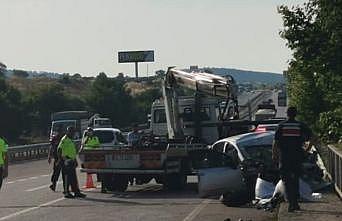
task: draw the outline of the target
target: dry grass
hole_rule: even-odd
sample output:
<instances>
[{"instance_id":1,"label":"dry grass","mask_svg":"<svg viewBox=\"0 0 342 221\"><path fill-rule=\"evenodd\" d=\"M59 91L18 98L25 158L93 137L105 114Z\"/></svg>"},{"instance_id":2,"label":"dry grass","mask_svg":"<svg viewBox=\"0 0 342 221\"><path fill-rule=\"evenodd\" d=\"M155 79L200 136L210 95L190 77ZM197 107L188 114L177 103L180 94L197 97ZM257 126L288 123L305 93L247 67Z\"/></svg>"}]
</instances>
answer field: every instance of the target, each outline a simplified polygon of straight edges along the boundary
<instances>
[{"instance_id":1,"label":"dry grass","mask_svg":"<svg viewBox=\"0 0 342 221\"><path fill-rule=\"evenodd\" d=\"M147 85L146 83L134 82L129 82L125 84L125 89L128 91L130 91L130 95L132 96L136 96L146 91L147 90L151 89L154 87L151 85Z\"/></svg>"},{"instance_id":2,"label":"dry grass","mask_svg":"<svg viewBox=\"0 0 342 221\"><path fill-rule=\"evenodd\" d=\"M91 82L90 80L80 79L70 79L70 83L62 83L57 79L45 78L45 77L29 79L12 77L14 78L12 78L8 79L8 83L12 86L24 93L28 93L33 91L37 89L37 88L44 87L51 85L58 85L64 88L65 93L75 96L80 96L85 94L90 88Z\"/></svg>"}]
</instances>

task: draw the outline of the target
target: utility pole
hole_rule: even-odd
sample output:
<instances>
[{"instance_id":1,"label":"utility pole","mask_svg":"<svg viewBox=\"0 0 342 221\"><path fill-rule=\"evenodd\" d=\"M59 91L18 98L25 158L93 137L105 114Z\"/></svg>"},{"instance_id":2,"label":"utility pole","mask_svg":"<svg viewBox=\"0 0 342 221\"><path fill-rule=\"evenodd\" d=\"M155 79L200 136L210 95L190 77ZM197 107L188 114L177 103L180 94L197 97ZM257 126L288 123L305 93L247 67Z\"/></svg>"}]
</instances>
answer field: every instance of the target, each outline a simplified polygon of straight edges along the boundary
<instances>
[{"instance_id":1,"label":"utility pole","mask_svg":"<svg viewBox=\"0 0 342 221\"><path fill-rule=\"evenodd\" d=\"M135 77L138 78L138 62L135 62Z\"/></svg>"}]
</instances>

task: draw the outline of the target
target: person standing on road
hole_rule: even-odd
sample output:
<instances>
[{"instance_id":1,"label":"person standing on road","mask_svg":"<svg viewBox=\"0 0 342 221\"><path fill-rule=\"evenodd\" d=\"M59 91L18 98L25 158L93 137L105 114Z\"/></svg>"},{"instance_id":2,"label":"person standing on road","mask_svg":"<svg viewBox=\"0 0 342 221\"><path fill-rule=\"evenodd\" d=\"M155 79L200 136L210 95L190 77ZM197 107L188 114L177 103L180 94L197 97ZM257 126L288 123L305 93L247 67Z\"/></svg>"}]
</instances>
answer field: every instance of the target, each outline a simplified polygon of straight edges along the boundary
<instances>
[{"instance_id":1,"label":"person standing on road","mask_svg":"<svg viewBox=\"0 0 342 221\"><path fill-rule=\"evenodd\" d=\"M83 145L85 149L90 149L99 148L100 146L100 142L98 137L94 135L94 131L93 128L89 127L87 129L87 137L86 135L83 141Z\"/></svg>"},{"instance_id":2,"label":"person standing on road","mask_svg":"<svg viewBox=\"0 0 342 221\"><path fill-rule=\"evenodd\" d=\"M132 131L128 133L127 138L128 145L131 147L138 147L140 143L141 139L141 137L139 133L138 126L139 125L135 124L134 123Z\"/></svg>"},{"instance_id":3,"label":"person standing on road","mask_svg":"<svg viewBox=\"0 0 342 221\"><path fill-rule=\"evenodd\" d=\"M63 165L61 160L58 159L58 155L57 150L59 144L63 136L63 131L61 127L60 126L57 130L57 134L52 137L50 141L51 146L50 147L48 157L48 163L51 164L52 157L54 161L53 164L53 172L51 178L51 185L48 187L53 191L57 190L56 189L56 185L60 175L60 174L62 170L63 188L64 186L64 175L62 169Z\"/></svg>"},{"instance_id":4,"label":"person standing on road","mask_svg":"<svg viewBox=\"0 0 342 221\"><path fill-rule=\"evenodd\" d=\"M77 162L76 157L77 153L76 146L73 140L72 140L74 136L74 128L72 127L68 127L67 130L66 135L63 136L58 146L58 159L62 160L63 165L62 169L64 173L65 178L64 187L65 192L64 194L65 198L70 198L79 197L83 198L87 196L86 195L80 192L78 185L76 172ZM74 194L74 195L71 194L69 190L70 185Z\"/></svg>"},{"instance_id":5,"label":"person standing on road","mask_svg":"<svg viewBox=\"0 0 342 221\"><path fill-rule=\"evenodd\" d=\"M131 132L128 133L127 138L128 146L132 148L138 148L141 143L141 136L139 132L138 125L136 124L134 124ZM134 181L134 177L133 176L129 176L129 184L132 185L133 185Z\"/></svg>"},{"instance_id":6,"label":"person standing on road","mask_svg":"<svg viewBox=\"0 0 342 221\"><path fill-rule=\"evenodd\" d=\"M0 137L0 188L1 190L3 179L6 178L8 175L8 161L7 148L8 146L4 139Z\"/></svg>"},{"instance_id":7,"label":"person standing on road","mask_svg":"<svg viewBox=\"0 0 342 221\"><path fill-rule=\"evenodd\" d=\"M302 164L304 156L304 143L312 139L312 133L310 129L303 123L295 120L296 114L297 116L297 111L295 107L289 107L287 111L288 119L285 121L279 124L278 128L275 133L274 143L273 141L272 156L273 160L278 163L280 171L281 178L284 182L286 195L289 203L288 212L292 212L295 210L301 210L298 203L299 193L299 177L301 173Z\"/></svg>"}]
</instances>

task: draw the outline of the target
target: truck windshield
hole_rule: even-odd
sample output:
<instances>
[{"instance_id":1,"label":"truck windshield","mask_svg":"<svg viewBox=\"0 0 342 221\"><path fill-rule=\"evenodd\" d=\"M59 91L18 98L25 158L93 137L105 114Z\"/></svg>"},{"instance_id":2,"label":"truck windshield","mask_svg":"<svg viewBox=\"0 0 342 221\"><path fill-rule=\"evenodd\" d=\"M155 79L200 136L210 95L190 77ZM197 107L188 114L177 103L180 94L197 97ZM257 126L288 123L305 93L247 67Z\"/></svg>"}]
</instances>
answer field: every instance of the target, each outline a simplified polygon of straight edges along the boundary
<instances>
[{"instance_id":1,"label":"truck windshield","mask_svg":"<svg viewBox=\"0 0 342 221\"><path fill-rule=\"evenodd\" d=\"M95 130L94 133L94 135L98 137L101 144L106 143L111 143L113 142L115 137L114 138L114 133L111 131Z\"/></svg>"},{"instance_id":2,"label":"truck windshield","mask_svg":"<svg viewBox=\"0 0 342 221\"><path fill-rule=\"evenodd\" d=\"M60 128L63 132L64 133L66 131L67 127L71 126L75 128L76 126L76 122L74 121L56 121L52 123L52 126L51 131L53 136Z\"/></svg>"},{"instance_id":3,"label":"truck windshield","mask_svg":"<svg viewBox=\"0 0 342 221\"><path fill-rule=\"evenodd\" d=\"M95 125L102 126L104 126L111 125L111 124L110 120L104 119L100 120L95 120Z\"/></svg>"},{"instance_id":4,"label":"truck windshield","mask_svg":"<svg viewBox=\"0 0 342 221\"><path fill-rule=\"evenodd\" d=\"M184 109L183 115L183 119L185 122L194 121L195 119L195 114L192 109L193 108L187 107L185 108ZM206 121L210 120L210 111L209 107L202 107L200 108L199 119L202 121Z\"/></svg>"}]
</instances>

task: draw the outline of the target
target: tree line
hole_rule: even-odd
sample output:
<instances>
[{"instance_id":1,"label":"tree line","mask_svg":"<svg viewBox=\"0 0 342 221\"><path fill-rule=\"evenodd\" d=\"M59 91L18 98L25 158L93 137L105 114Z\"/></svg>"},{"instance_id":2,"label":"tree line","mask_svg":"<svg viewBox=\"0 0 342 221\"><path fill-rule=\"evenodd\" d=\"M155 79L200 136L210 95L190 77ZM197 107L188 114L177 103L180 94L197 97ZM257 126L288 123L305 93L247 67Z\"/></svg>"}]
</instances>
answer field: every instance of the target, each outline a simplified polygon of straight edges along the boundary
<instances>
[{"instance_id":1,"label":"tree line","mask_svg":"<svg viewBox=\"0 0 342 221\"><path fill-rule=\"evenodd\" d=\"M114 127L122 128L131 126L134 123L147 123L147 115L150 111L151 105L153 101L161 96L160 87L154 87L134 96L131 95L129 89L125 87L126 79L118 77L114 78L107 77L105 73L100 73L91 83L89 88L80 94L70 94L61 84L55 83L49 83L35 87L33 90L23 92L13 87L6 81L4 76L0 77L0 135L14 143L24 143L31 142L31 137L43 137L48 138L48 133L50 125L50 117L53 112L72 110L86 110L100 114L111 119ZM68 76L64 76L58 81L63 84L72 84L73 79Z\"/></svg>"},{"instance_id":2,"label":"tree line","mask_svg":"<svg viewBox=\"0 0 342 221\"><path fill-rule=\"evenodd\" d=\"M282 16L284 24L284 28L280 33L282 38L287 41L287 46L293 51L293 57L286 72L288 84L287 85L290 97L290 102L299 109L300 118L312 126L319 135L325 140L333 142L342 142L342 25L342 0L310 0L302 6L290 7L284 6L279 7L278 11Z\"/></svg>"}]
</instances>

